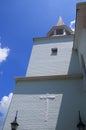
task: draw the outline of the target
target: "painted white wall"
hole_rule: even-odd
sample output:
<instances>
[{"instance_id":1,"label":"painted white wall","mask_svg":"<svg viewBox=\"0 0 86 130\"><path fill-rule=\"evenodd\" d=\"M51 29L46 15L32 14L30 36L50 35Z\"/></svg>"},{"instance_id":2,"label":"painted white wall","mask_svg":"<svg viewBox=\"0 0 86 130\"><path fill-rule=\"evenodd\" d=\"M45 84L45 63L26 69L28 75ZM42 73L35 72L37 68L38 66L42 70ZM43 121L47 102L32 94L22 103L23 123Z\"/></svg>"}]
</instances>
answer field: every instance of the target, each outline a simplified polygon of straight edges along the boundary
<instances>
[{"instance_id":1,"label":"painted white wall","mask_svg":"<svg viewBox=\"0 0 86 130\"><path fill-rule=\"evenodd\" d=\"M31 76L39 76L56 75L61 75L72 74L79 73L81 72L79 64L78 57L77 53L73 51L72 46L73 48L73 37L69 37L71 36L67 37L63 37L55 39L45 40L41 40L37 41L34 43L32 51L30 60L27 71L26 76L30 77ZM58 52L57 50L57 55L52 55L51 49L53 48L57 48Z\"/></svg>"},{"instance_id":2,"label":"painted white wall","mask_svg":"<svg viewBox=\"0 0 86 130\"><path fill-rule=\"evenodd\" d=\"M17 120L19 124L18 130L57 130L57 129L61 130L68 129L73 130L77 130L78 116L78 112L80 109L83 122L86 122L86 98L86 93L84 93L82 86L82 79L74 79L76 80L71 79L69 80L52 80L40 81L18 82L16 85L16 86L12 101L7 117L3 130L10 130L10 124L14 119L16 111L17 109L18 111L18 118ZM47 93L55 96L55 99L49 99L48 110L48 120L49 121L45 122L45 116L46 112L45 108L46 104L45 100L41 99L40 100L40 96L43 96L47 94Z\"/></svg>"}]
</instances>

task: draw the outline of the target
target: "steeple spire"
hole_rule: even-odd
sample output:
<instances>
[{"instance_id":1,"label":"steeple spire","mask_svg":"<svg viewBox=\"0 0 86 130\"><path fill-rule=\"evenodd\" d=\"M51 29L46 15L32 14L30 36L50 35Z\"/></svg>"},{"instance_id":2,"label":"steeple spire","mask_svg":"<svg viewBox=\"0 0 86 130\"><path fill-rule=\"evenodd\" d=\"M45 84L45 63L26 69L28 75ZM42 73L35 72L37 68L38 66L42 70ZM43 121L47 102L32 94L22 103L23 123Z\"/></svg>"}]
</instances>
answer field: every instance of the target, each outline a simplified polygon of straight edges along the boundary
<instances>
[{"instance_id":1,"label":"steeple spire","mask_svg":"<svg viewBox=\"0 0 86 130\"><path fill-rule=\"evenodd\" d=\"M52 27L48 33L47 32L47 37L54 36L60 36L69 35L73 34L73 31L70 29L72 28L70 28L64 24L62 17L60 16L58 21L56 25Z\"/></svg>"},{"instance_id":2,"label":"steeple spire","mask_svg":"<svg viewBox=\"0 0 86 130\"><path fill-rule=\"evenodd\" d=\"M56 25L56 26L60 26L65 25L61 16L59 16L59 19Z\"/></svg>"}]
</instances>

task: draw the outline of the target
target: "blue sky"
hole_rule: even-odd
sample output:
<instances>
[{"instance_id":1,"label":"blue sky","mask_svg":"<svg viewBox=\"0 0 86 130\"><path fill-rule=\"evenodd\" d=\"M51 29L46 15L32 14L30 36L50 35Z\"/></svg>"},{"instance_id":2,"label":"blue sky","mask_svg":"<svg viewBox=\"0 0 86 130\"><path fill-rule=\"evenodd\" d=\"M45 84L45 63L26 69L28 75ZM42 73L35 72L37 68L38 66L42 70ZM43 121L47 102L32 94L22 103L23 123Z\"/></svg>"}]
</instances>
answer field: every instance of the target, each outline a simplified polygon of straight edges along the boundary
<instances>
[{"instance_id":1,"label":"blue sky","mask_svg":"<svg viewBox=\"0 0 86 130\"><path fill-rule=\"evenodd\" d=\"M30 55L33 43L32 37L44 37L51 27L55 25L57 23L59 16L62 16L63 19L65 24L69 26L70 26L71 21L75 20L76 10L76 3L86 1L84 0L0 0L0 52L0 78L0 99L1 101L6 99L6 101L8 101L10 94L11 92L12 94L15 85L14 78L18 76L25 76L26 71L29 60ZM4 98L5 95L5 99Z\"/></svg>"}]
</instances>

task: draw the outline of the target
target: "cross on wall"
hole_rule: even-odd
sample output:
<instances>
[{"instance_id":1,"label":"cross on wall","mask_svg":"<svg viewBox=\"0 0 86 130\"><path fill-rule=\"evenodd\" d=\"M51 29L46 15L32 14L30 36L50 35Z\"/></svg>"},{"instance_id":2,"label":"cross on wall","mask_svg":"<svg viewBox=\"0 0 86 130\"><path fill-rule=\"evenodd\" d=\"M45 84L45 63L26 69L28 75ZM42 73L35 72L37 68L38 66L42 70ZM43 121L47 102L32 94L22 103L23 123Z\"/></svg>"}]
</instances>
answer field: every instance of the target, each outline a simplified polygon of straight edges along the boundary
<instances>
[{"instance_id":1,"label":"cross on wall","mask_svg":"<svg viewBox=\"0 0 86 130\"><path fill-rule=\"evenodd\" d=\"M40 96L40 99L44 99L45 101L45 122L49 121L48 120L48 111L49 103L49 99L53 100L54 98L55 100L55 96L50 94L45 94L47 95Z\"/></svg>"}]
</instances>

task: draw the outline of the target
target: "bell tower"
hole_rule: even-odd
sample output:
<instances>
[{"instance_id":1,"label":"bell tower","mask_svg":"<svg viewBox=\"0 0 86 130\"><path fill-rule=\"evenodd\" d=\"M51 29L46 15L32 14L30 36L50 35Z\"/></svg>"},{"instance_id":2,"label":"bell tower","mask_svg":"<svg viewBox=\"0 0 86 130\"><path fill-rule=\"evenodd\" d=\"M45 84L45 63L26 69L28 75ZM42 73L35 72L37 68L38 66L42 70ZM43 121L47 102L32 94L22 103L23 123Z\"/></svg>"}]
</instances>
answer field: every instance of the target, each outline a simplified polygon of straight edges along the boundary
<instances>
[{"instance_id":1,"label":"bell tower","mask_svg":"<svg viewBox=\"0 0 86 130\"><path fill-rule=\"evenodd\" d=\"M62 17L59 17L59 19L56 25L51 28L47 34L46 37L43 37L33 38L33 42L34 42L30 59L27 69L26 76L24 77L19 77L15 78L16 85L15 88L13 96L6 119L4 125L3 130L10 130L12 126L16 126L18 130L70 130L75 130L81 127L77 127L78 121L78 111L81 110L79 111L83 114L85 121L86 119L86 107L86 96L83 92L83 77L79 62L77 51L73 50L73 48L74 32L68 26L63 23ZM18 111L17 124L15 123L16 119L13 122L13 118L17 109Z\"/></svg>"},{"instance_id":2,"label":"bell tower","mask_svg":"<svg viewBox=\"0 0 86 130\"><path fill-rule=\"evenodd\" d=\"M52 29L47 33L47 37L53 36L64 35L70 35L74 33L69 27L65 25L61 16L60 16L58 21L56 25L52 27Z\"/></svg>"},{"instance_id":3,"label":"bell tower","mask_svg":"<svg viewBox=\"0 0 86 130\"><path fill-rule=\"evenodd\" d=\"M72 70L72 68L69 70L68 71L71 55L72 51L73 41L74 32L67 26L64 23L61 16L60 16L56 25L51 28L47 34L46 37L40 38L33 38L34 43L30 59L27 70L26 75L26 77L39 76L57 75L61 75L69 73L76 73L76 70L78 73L78 66L76 69ZM67 61L65 58L66 56L68 59ZM78 62L77 60L74 62ZM71 51L66 51L69 50Z\"/></svg>"}]
</instances>

